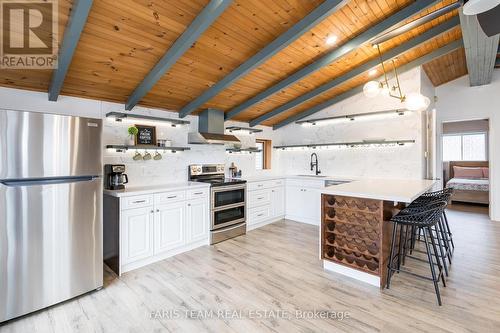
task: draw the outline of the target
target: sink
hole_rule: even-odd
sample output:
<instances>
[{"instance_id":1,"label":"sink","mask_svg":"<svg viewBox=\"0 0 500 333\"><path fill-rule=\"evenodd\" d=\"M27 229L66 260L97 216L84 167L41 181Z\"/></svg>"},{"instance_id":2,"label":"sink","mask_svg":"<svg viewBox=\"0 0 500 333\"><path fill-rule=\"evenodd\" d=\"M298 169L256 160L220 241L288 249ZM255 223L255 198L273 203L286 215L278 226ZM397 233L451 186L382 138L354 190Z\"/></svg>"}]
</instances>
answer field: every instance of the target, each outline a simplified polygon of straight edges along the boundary
<instances>
[{"instance_id":1,"label":"sink","mask_svg":"<svg viewBox=\"0 0 500 333\"><path fill-rule=\"evenodd\" d=\"M324 178L328 176L322 175L296 175L300 177L304 177L319 178Z\"/></svg>"}]
</instances>

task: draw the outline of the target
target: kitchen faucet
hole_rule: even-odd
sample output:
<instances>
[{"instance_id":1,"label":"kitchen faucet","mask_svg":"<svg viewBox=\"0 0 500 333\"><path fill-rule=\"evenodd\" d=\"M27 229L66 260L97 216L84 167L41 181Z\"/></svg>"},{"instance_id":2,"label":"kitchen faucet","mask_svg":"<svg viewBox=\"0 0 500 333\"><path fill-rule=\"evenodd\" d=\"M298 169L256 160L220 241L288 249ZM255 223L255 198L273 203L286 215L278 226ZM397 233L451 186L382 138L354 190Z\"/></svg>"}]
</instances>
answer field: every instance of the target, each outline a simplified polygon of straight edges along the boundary
<instances>
[{"instance_id":1,"label":"kitchen faucet","mask_svg":"<svg viewBox=\"0 0 500 333\"><path fill-rule=\"evenodd\" d=\"M319 166L318 161L318 157L316 153L312 153L311 156L311 163L310 161L311 172L315 167L315 174L318 175L322 172L318 169ZM313 162L313 157L315 157L315 162Z\"/></svg>"}]
</instances>

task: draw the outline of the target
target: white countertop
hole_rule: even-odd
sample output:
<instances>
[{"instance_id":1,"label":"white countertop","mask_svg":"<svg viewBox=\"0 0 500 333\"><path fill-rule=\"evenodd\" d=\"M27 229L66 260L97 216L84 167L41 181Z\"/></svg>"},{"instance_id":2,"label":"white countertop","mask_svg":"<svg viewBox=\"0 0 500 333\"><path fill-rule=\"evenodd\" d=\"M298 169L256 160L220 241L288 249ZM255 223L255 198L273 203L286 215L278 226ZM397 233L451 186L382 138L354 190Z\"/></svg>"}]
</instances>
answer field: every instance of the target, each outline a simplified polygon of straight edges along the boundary
<instances>
[{"instance_id":1,"label":"white countertop","mask_svg":"<svg viewBox=\"0 0 500 333\"><path fill-rule=\"evenodd\" d=\"M319 181L332 180L352 180L356 179L352 177L334 176L327 175L319 177L313 175L309 176L305 175L274 175L271 174L267 175L260 175L254 176L242 177L240 178L249 182L255 182L271 180L280 179L292 179L313 180Z\"/></svg>"},{"instance_id":2,"label":"white countertop","mask_svg":"<svg viewBox=\"0 0 500 333\"><path fill-rule=\"evenodd\" d=\"M130 196L156 193L169 191L180 190L187 190L194 189L207 188L210 186L208 183L194 182L180 182L176 183L169 183L156 185L144 186L131 187L127 187L123 190L104 190L104 194L109 195L116 197L123 197Z\"/></svg>"},{"instance_id":3,"label":"white countertop","mask_svg":"<svg viewBox=\"0 0 500 333\"><path fill-rule=\"evenodd\" d=\"M413 201L421 195L432 188L436 181L432 180L416 180L380 179L360 179L348 183L326 187L320 192L324 194L338 195L362 198L375 199L389 201L402 202L409 203Z\"/></svg>"}]
</instances>

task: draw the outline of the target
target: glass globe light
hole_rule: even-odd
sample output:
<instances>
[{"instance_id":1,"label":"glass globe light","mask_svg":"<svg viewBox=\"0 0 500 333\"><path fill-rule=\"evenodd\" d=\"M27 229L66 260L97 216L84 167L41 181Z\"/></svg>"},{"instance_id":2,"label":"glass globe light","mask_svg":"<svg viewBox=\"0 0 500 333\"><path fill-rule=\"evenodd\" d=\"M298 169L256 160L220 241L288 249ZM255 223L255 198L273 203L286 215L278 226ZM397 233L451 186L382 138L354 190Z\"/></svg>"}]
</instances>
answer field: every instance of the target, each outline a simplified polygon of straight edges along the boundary
<instances>
[{"instance_id":1,"label":"glass globe light","mask_svg":"<svg viewBox=\"0 0 500 333\"><path fill-rule=\"evenodd\" d=\"M404 103L406 108L407 109L411 111L421 111L427 109L430 104L430 99L427 97L419 93L413 92L406 95Z\"/></svg>"},{"instance_id":2,"label":"glass globe light","mask_svg":"<svg viewBox=\"0 0 500 333\"><path fill-rule=\"evenodd\" d=\"M380 92L380 86L379 82L375 81L370 81L366 83L363 88L363 92L366 97L371 98L376 97Z\"/></svg>"}]
</instances>

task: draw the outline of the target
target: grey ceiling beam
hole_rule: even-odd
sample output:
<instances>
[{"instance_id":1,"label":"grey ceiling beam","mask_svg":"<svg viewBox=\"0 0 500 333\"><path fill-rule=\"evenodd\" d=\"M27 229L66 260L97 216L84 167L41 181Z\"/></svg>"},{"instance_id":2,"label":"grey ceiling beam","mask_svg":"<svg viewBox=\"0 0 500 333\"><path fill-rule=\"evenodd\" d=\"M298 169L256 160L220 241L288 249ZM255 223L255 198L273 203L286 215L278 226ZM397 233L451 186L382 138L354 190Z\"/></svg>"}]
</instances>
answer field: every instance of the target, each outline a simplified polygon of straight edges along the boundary
<instances>
[{"instance_id":1,"label":"grey ceiling beam","mask_svg":"<svg viewBox=\"0 0 500 333\"><path fill-rule=\"evenodd\" d=\"M337 86L380 65L380 61L377 57L377 59L367 62L344 74L296 98L271 111L256 118L250 121L250 126L252 127L291 109L307 101L312 99ZM402 44L382 54L385 61L399 56L437 36L446 32L458 26L460 22L458 16L456 16L432 28Z\"/></svg>"},{"instance_id":2,"label":"grey ceiling beam","mask_svg":"<svg viewBox=\"0 0 500 333\"><path fill-rule=\"evenodd\" d=\"M53 71L48 92L48 97L50 101L57 101L70 65L76 48L94 0L76 0L71 12L64 34L58 57L58 67Z\"/></svg>"},{"instance_id":3,"label":"grey ceiling beam","mask_svg":"<svg viewBox=\"0 0 500 333\"><path fill-rule=\"evenodd\" d=\"M189 26L173 44L146 76L129 97L125 106L125 110L132 110L163 76L194 43L205 31L224 11L232 2L232 0L211 0L208 4L192 22Z\"/></svg>"},{"instance_id":4,"label":"grey ceiling beam","mask_svg":"<svg viewBox=\"0 0 500 333\"><path fill-rule=\"evenodd\" d=\"M274 130L278 129L291 123L309 116L357 94L362 93L364 84L362 84L346 92L336 96L307 110L292 116L273 126ZM444 46L413 61L398 68L398 72L402 73L420 66L460 48L464 45L462 40L460 39Z\"/></svg>"},{"instance_id":5,"label":"grey ceiling beam","mask_svg":"<svg viewBox=\"0 0 500 333\"><path fill-rule=\"evenodd\" d=\"M500 35L489 37L484 33L475 15L468 16L463 14L463 10L461 8L459 12L466 57L467 67L469 75L470 86L478 86L491 83L493 72L495 65Z\"/></svg>"},{"instance_id":6,"label":"grey ceiling beam","mask_svg":"<svg viewBox=\"0 0 500 333\"><path fill-rule=\"evenodd\" d=\"M430 6L439 2L434 0L417 0L396 13L340 46L329 52L314 62L308 65L279 82L242 103L226 113L226 120L231 119L252 106L261 102L270 96L301 80L305 77L317 71L335 61L355 49L368 42L379 35L396 26L403 21L411 17Z\"/></svg>"},{"instance_id":7,"label":"grey ceiling beam","mask_svg":"<svg viewBox=\"0 0 500 333\"><path fill-rule=\"evenodd\" d=\"M309 14L289 29L266 46L219 81L181 109L178 115L182 118L195 111L226 88L274 55L278 52L286 47L305 33L343 6L348 0L326 0Z\"/></svg>"}]
</instances>

